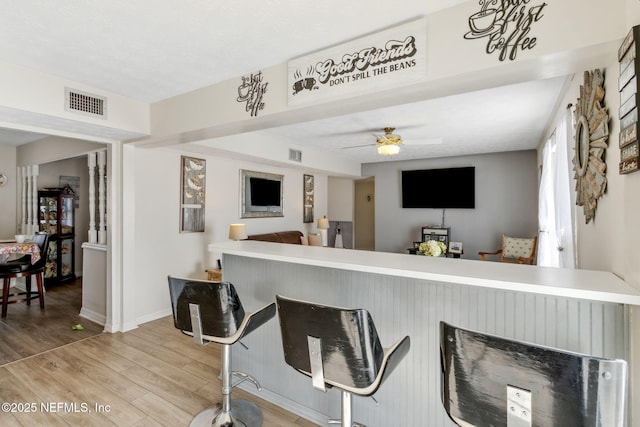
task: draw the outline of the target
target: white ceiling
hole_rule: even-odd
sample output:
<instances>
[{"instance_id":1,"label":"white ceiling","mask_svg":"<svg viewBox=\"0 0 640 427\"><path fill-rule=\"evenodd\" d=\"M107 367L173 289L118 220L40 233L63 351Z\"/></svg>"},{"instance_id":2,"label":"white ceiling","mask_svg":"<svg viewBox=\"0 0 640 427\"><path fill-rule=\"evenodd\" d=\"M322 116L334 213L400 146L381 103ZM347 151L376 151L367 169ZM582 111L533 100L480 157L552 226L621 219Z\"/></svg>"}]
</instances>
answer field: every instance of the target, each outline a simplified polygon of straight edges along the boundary
<instances>
[{"instance_id":1,"label":"white ceiling","mask_svg":"<svg viewBox=\"0 0 640 427\"><path fill-rule=\"evenodd\" d=\"M287 61L292 58L458 4L465 0L402 0L391 5L387 2L362 0L287 1L269 0L224 1L218 0L92 0L61 2L38 0L0 0L3 12L0 16L0 57L3 61L151 103ZM405 145L399 159L533 148L538 143L563 83L562 78L523 84L336 118L260 131L282 139L291 139L296 145L321 147L364 162L380 161L373 147L346 150L341 147L375 142L371 133L384 126L393 126L408 144L421 138L443 138L440 145L415 146ZM0 144L19 144L42 136L4 130L0 134Z\"/></svg>"}]
</instances>

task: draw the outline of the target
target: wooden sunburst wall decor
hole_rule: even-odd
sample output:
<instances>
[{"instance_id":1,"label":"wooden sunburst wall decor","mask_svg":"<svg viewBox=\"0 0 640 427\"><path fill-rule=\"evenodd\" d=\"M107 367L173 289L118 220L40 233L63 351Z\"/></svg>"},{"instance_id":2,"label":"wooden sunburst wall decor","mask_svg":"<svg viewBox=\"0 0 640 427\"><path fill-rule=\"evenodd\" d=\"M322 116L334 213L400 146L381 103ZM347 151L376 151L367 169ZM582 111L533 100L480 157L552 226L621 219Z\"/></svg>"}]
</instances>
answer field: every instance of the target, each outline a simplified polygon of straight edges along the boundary
<instances>
[{"instance_id":1,"label":"wooden sunburst wall decor","mask_svg":"<svg viewBox=\"0 0 640 427\"><path fill-rule=\"evenodd\" d=\"M598 69L584 72L584 84L580 88L580 94L575 111L575 146L574 167L577 193L576 204L583 207L586 224L594 217L597 206L597 199L603 195L607 187L605 153L608 143L609 131L608 124L609 118L607 110L602 104L605 96L603 71Z\"/></svg>"}]
</instances>

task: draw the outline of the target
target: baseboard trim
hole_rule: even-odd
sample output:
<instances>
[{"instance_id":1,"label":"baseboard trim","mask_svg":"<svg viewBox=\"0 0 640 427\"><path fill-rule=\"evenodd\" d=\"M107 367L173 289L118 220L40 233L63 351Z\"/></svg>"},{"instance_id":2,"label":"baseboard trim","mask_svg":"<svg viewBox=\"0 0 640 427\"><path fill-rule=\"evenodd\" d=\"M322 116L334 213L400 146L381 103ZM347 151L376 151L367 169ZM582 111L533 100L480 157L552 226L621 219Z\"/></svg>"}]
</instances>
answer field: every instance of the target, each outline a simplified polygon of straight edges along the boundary
<instances>
[{"instance_id":1,"label":"baseboard trim","mask_svg":"<svg viewBox=\"0 0 640 427\"><path fill-rule=\"evenodd\" d=\"M329 417L324 414L318 412L264 388L260 391L256 390L254 385L247 383L243 383L237 386L247 392L257 397L267 401L273 404L299 416L309 421L319 425L326 425Z\"/></svg>"},{"instance_id":2,"label":"baseboard trim","mask_svg":"<svg viewBox=\"0 0 640 427\"><path fill-rule=\"evenodd\" d=\"M106 316L100 314L91 310L85 309L87 308L82 307L79 316L87 319L93 322L101 325L104 327L106 323Z\"/></svg>"},{"instance_id":3,"label":"baseboard trim","mask_svg":"<svg viewBox=\"0 0 640 427\"><path fill-rule=\"evenodd\" d=\"M138 326L139 325L153 321L164 317L172 315L172 311L171 307L166 309L162 310L140 317L139 316L136 320Z\"/></svg>"}]
</instances>

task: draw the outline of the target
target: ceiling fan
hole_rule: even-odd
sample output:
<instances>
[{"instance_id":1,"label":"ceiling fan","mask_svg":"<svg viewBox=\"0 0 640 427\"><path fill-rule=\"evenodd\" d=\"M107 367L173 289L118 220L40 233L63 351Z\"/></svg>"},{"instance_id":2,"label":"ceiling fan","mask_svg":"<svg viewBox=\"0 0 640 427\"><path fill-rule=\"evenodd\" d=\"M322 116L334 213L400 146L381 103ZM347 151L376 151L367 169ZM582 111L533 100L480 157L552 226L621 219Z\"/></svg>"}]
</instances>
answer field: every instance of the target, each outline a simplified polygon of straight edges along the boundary
<instances>
[{"instance_id":1,"label":"ceiling fan","mask_svg":"<svg viewBox=\"0 0 640 427\"><path fill-rule=\"evenodd\" d=\"M376 146L377 148L378 154L385 156L390 156L398 154L400 151L400 146L405 144L410 145L440 144L443 141L439 138L435 139L433 138L419 141L415 140L409 143L403 141L400 135L393 133L396 128L390 127L385 127L381 129L384 133L379 135L373 134L376 138L376 144L367 144L347 147L343 147L343 149L348 149L369 146Z\"/></svg>"}]
</instances>

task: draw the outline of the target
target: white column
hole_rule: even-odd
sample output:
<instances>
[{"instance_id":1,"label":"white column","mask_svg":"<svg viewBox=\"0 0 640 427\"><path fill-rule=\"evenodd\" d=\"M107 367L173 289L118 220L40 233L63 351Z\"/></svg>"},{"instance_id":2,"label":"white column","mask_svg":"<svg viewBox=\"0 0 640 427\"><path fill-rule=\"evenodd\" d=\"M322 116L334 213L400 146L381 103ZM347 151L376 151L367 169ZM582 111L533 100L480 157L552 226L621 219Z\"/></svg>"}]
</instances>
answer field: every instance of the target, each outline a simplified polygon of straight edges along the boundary
<instances>
[{"instance_id":1,"label":"white column","mask_svg":"<svg viewBox=\"0 0 640 427\"><path fill-rule=\"evenodd\" d=\"M22 233L27 234L31 234L32 222L33 222L32 217L33 213L32 204L32 182L31 178L32 174L32 166L26 166L26 209L27 217L26 226Z\"/></svg>"},{"instance_id":2,"label":"white column","mask_svg":"<svg viewBox=\"0 0 640 427\"><path fill-rule=\"evenodd\" d=\"M95 204L95 188L96 156L96 152L88 153L87 161L88 159L89 179L89 184L88 188L89 192L89 222L88 239L90 243L97 243L98 241L95 218L96 205Z\"/></svg>"},{"instance_id":3,"label":"white column","mask_svg":"<svg viewBox=\"0 0 640 427\"><path fill-rule=\"evenodd\" d=\"M101 151L97 153L98 155L98 186L99 208L99 220L98 239L98 243L103 244L107 244L106 219L106 190L105 185L106 177L105 173L106 165L106 151Z\"/></svg>"},{"instance_id":4,"label":"white column","mask_svg":"<svg viewBox=\"0 0 640 427\"><path fill-rule=\"evenodd\" d=\"M32 165L32 217L31 228L28 234L34 234L39 231L39 223L38 206L39 202L38 197L38 183L39 169L39 165Z\"/></svg>"},{"instance_id":5,"label":"white column","mask_svg":"<svg viewBox=\"0 0 640 427\"><path fill-rule=\"evenodd\" d=\"M28 167L24 166L19 167L19 171L21 186L21 224L20 231L22 234L26 234L28 225L27 222L27 185L28 187L27 178L27 168Z\"/></svg>"}]
</instances>

